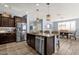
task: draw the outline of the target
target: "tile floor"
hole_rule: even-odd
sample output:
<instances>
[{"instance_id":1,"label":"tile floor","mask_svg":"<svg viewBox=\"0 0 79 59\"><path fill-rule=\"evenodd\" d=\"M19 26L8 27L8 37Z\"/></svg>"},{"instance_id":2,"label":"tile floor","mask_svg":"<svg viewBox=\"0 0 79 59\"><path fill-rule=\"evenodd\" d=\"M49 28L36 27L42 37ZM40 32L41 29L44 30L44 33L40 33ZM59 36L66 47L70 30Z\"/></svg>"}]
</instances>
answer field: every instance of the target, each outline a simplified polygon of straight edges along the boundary
<instances>
[{"instance_id":1,"label":"tile floor","mask_svg":"<svg viewBox=\"0 0 79 59\"><path fill-rule=\"evenodd\" d=\"M14 42L12 43L11 43L0 45L0 55L37 55L39 54L25 43L27 42L17 42L19 43ZM54 55L79 55L79 40L69 39L61 39L60 42L60 48L57 52L57 53L52 54Z\"/></svg>"},{"instance_id":2,"label":"tile floor","mask_svg":"<svg viewBox=\"0 0 79 59\"><path fill-rule=\"evenodd\" d=\"M13 42L15 43L11 43L0 45L0 55L36 55L39 54L35 52L37 51L35 51L30 47L25 43L27 42L17 42L19 43Z\"/></svg>"},{"instance_id":3,"label":"tile floor","mask_svg":"<svg viewBox=\"0 0 79 59\"><path fill-rule=\"evenodd\" d=\"M56 55L79 55L79 39L76 40L72 39L61 39L60 42L60 48L57 53L54 54Z\"/></svg>"}]
</instances>

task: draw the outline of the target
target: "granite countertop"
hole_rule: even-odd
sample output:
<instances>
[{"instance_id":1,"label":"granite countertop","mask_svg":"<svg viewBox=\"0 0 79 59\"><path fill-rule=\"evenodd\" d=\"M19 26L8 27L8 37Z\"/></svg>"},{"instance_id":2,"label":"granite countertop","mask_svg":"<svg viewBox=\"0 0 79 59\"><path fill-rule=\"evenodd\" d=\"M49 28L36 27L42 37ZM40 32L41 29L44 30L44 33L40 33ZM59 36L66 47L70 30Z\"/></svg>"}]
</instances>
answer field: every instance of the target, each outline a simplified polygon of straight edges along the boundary
<instances>
[{"instance_id":1,"label":"granite countertop","mask_svg":"<svg viewBox=\"0 0 79 59\"><path fill-rule=\"evenodd\" d=\"M16 33L13 31L0 31L0 33Z\"/></svg>"},{"instance_id":2,"label":"granite countertop","mask_svg":"<svg viewBox=\"0 0 79 59\"><path fill-rule=\"evenodd\" d=\"M0 33L15 33L15 27L0 27Z\"/></svg>"},{"instance_id":3,"label":"granite countertop","mask_svg":"<svg viewBox=\"0 0 79 59\"><path fill-rule=\"evenodd\" d=\"M26 34L30 34L38 36L50 37L57 35L59 34L57 34L53 33L55 34L51 34L41 33L28 33Z\"/></svg>"}]
</instances>

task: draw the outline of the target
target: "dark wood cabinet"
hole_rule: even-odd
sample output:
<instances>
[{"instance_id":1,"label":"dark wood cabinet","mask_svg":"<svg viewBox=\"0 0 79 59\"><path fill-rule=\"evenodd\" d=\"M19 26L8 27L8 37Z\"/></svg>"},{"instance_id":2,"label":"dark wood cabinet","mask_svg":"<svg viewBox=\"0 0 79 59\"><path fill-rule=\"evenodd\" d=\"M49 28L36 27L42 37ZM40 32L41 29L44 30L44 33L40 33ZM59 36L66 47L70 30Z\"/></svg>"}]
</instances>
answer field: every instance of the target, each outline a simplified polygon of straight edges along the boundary
<instances>
[{"instance_id":1,"label":"dark wood cabinet","mask_svg":"<svg viewBox=\"0 0 79 59\"><path fill-rule=\"evenodd\" d=\"M2 25L0 26L4 27L8 27L9 25L9 17L2 17Z\"/></svg>"},{"instance_id":2,"label":"dark wood cabinet","mask_svg":"<svg viewBox=\"0 0 79 59\"><path fill-rule=\"evenodd\" d=\"M25 15L24 17L14 16L13 19L10 15L10 17L6 17L1 14L0 15L0 27L15 27L17 23L26 23L27 17Z\"/></svg>"},{"instance_id":3,"label":"dark wood cabinet","mask_svg":"<svg viewBox=\"0 0 79 59\"><path fill-rule=\"evenodd\" d=\"M30 45L34 50L35 48L35 35L32 35L28 34L27 37L27 41L28 45Z\"/></svg>"},{"instance_id":4,"label":"dark wood cabinet","mask_svg":"<svg viewBox=\"0 0 79 59\"><path fill-rule=\"evenodd\" d=\"M31 39L29 34L27 34L27 41L28 45L31 45Z\"/></svg>"},{"instance_id":5,"label":"dark wood cabinet","mask_svg":"<svg viewBox=\"0 0 79 59\"><path fill-rule=\"evenodd\" d=\"M5 38L7 38L6 34L2 34L1 32L0 37L0 44L3 44L8 42L8 39Z\"/></svg>"},{"instance_id":6,"label":"dark wood cabinet","mask_svg":"<svg viewBox=\"0 0 79 59\"><path fill-rule=\"evenodd\" d=\"M54 53L55 51L55 36L51 36L49 37L41 35L36 35L27 33L27 44L37 51L39 54L50 55ZM36 38L37 37L39 38Z\"/></svg>"},{"instance_id":7,"label":"dark wood cabinet","mask_svg":"<svg viewBox=\"0 0 79 59\"><path fill-rule=\"evenodd\" d=\"M22 17L14 16L15 22L15 27L17 23L21 23L22 21Z\"/></svg>"},{"instance_id":8,"label":"dark wood cabinet","mask_svg":"<svg viewBox=\"0 0 79 59\"><path fill-rule=\"evenodd\" d=\"M14 33L0 33L0 44L3 44L12 42L16 42L16 34Z\"/></svg>"},{"instance_id":9,"label":"dark wood cabinet","mask_svg":"<svg viewBox=\"0 0 79 59\"><path fill-rule=\"evenodd\" d=\"M32 35L31 38L31 47L35 49L35 35Z\"/></svg>"},{"instance_id":10,"label":"dark wood cabinet","mask_svg":"<svg viewBox=\"0 0 79 59\"><path fill-rule=\"evenodd\" d=\"M11 33L7 35L8 39L8 42L15 42L16 40L16 34L15 33Z\"/></svg>"},{"instance_id":11,"label":"dark wood cabinet","mask_svg":"<svg viewBox=\"0 0 79 59\"><path fill-rule=\"evenodd\" d=\"M24 15L23 18L23 22L26 22L27 24L27 15Z\"/></svg>"},{"instance_id":12,"label":"dark wood cabinet","mask_svg":"<svg viewBox=\"0 0 79 59\"><path fill-rule=\"evenodd\" d=\"M3 15L1 13L0 15L0 27L14 27L15 26L15 22L14 18L10 17L1 16Z\"/></svg>"},{"instance_id":13,"label":"dark wood cabinet","mask_svg":"<svg viewBox=\"0 0 79 59\"><path fill-rule=\"evenodd\" d=\"M15 27L15 22L14 18L9 18L9 27Z\"/></svg>"},{"instance_id":14,"label":"dark wood cabinet","mask_svg":"<svg viewBox=\"0 0 79 59\"><path fill-rule=\"evenodd\" d=\"M0 26L5 27L14 27L15 26L15 22L13 18L7 17L2 17L2 25Z\"/></svg>"},{"instance_id":15,"label":"dark wood cabinet","mask_svg":"<svg viewBox=\"0 0 79 59\"><path fill-rule=\"evenodd\" d=\"M2 14L0 14L0 27L2 23Z\"/></svg>"},{"instance_id":16,"label":"dark wood cabinet","mask_svg":"<svg viewBox=\"0 0 79 59\"><path fill-rule=\"evenodd\" d=\"M54 53L55 49L54 48L55 41L54 40L54 35L53 37L47 38L46 39L46 45L45 43L46 47L46 54L50 54L49 55L53 53Z\"/></svg>"}]
</instances>

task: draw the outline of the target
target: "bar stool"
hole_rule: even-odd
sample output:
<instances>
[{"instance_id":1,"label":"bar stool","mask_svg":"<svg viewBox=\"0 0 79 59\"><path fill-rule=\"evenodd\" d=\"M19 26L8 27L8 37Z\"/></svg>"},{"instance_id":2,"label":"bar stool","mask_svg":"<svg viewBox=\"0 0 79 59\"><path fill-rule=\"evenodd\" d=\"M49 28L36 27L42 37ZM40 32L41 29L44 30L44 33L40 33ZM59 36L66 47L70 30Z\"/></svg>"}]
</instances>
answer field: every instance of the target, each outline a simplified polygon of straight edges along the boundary
<instances>
[{"instance_id":1,"label":"bar stool","mask_svg":"<svg viewBox=\"0 0 79 59\"><path fill-rule=\"evenodd\" d=\"M56 37L55 35L55 54L58 50L59 52L60 44L60 39L58 34Z\"/></svg>"}]
</instances>

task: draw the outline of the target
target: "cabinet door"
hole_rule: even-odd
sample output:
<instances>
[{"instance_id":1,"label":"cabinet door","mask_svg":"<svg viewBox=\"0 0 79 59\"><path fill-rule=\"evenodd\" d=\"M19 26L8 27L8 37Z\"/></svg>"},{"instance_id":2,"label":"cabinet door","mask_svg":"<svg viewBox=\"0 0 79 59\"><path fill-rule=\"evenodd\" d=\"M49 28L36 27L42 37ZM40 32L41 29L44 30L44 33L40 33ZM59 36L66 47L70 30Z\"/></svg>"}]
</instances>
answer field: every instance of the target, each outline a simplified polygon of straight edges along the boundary
<instances>
[{"instance_id":1,"label":"cabinet door","mask_svg":"<svg viewBox=\"0 0 79 59\"><path fill-rule=\"evenodd\" d=\"M14 18L15 20L15 27L17 23L21 23L22 22L22 18L20 17L15 16Z\"/></svg>"},{"instance_id":2,"label":"cabinet door","mask_svg":"<svg viewBox=\"0 0 79 59\"><path fill-rule=\"evenodd\" d=\"M2 42L2 38L3 40L2 34L0 34L0 45Z\"/></svg>"},{"instance_id":3,"label":"cabinet door","mask_svg":"<svg viewBox=\"0 0 79 59\"><path fill-rule=\"evenodd\" d=\"M8 43L7 35L5 34L0 34L0 44L3 44Z\"/></svg>"},{"instance_id":4,"label":"cabinet door","mask_svg":"<svg viewBox=\"0 0 79 59\"><path fill-rule=\"evenodd\" d=\"M10 18L9 21L9 27L14 27L16 25L14 23L14 19L12 18Z\"/></svg>"},{"instance_id":5,"label":"cabinet door","mask_svg":"<svg viewBox=\"0 0 79 59\"><path fill-rule=\"evenodd\" d=\"M31 41L30 36L31 35L27 34L27 44L30 45L31 45Z\"/></svg>"},{"instance_id":6,"label":"cabinet door","mask_svg":"<svg viewBox=\"0 0 79 59\"><path fill-rule=\"evenodd\" d=\"M47 53L45 54L52 55L50 54L54 53L54 37L49 37L51 38L47 38L46 42L47 40L46 45L46 51Z\"/></svg>"},{"instance_id":7,"label":"cabinet door","mask_svg":"<svg viewBox=\"0 0 79 59\"><path fill-rule=\"evenodd\" d=\"M23 17L23 22L27 23L27 15L26 15L24 16Z\"/></svg>"},{"instance_id":8,"label":"cabinet door","mask_svg":"<svg viewBox=\"0 0 79 59\"><path fill-rule=\"evenodd\" d=\"M31 35L31 47L35 49L35 35Z\"/></svg>"},{"instance_id":9,"label":"cabinet door","mask_svg":"<svg viewBox=\"0 0 79 59\"><path fill-rule=\"evenodd\" d=\"M7 37L8 37L7 40L8 38L8 42L15 42L16 40L16 34L14 33L9 33Z\"/></svg>"},{"instance_id":10,"label":"cabinet door","mask_svg":"<svg viewBox=\"0 0 79 59\"><path fill-rule=\"evenodd\" d=\"M7 17L2 17L2 27L8 27L9 25L9 18Z\"/></svg>"},{"instance_id":11,"label":"cabinet door","mask_svg":"<svg viewBox=\"0 0 79 59\"><path fill-rule=\"evenodd\" d=\"M27 44L31 46L31 47L35 49L35 35L27 34Z\"/></svg>"},{"instance_id":12,"label":"cabinet door","mask_svg":"<svg viewBox=\"0 0 79 59\"><path fill-rule=\"evenodd\" d=\"M0 34L0 44L10 43L11 42L15 42L16 41L16 37L15 33L6 33L4 34Z\"/></svg>"},{"instance_id":13,"label":"cabinet door","mask_svg":"<svg viewBox=\"0 0 79 59\"><path fill-rule=\"evenodd\" d=\"M2 24L2 15L0 13L0 28Z\"/></svg>"}]
</instances>

